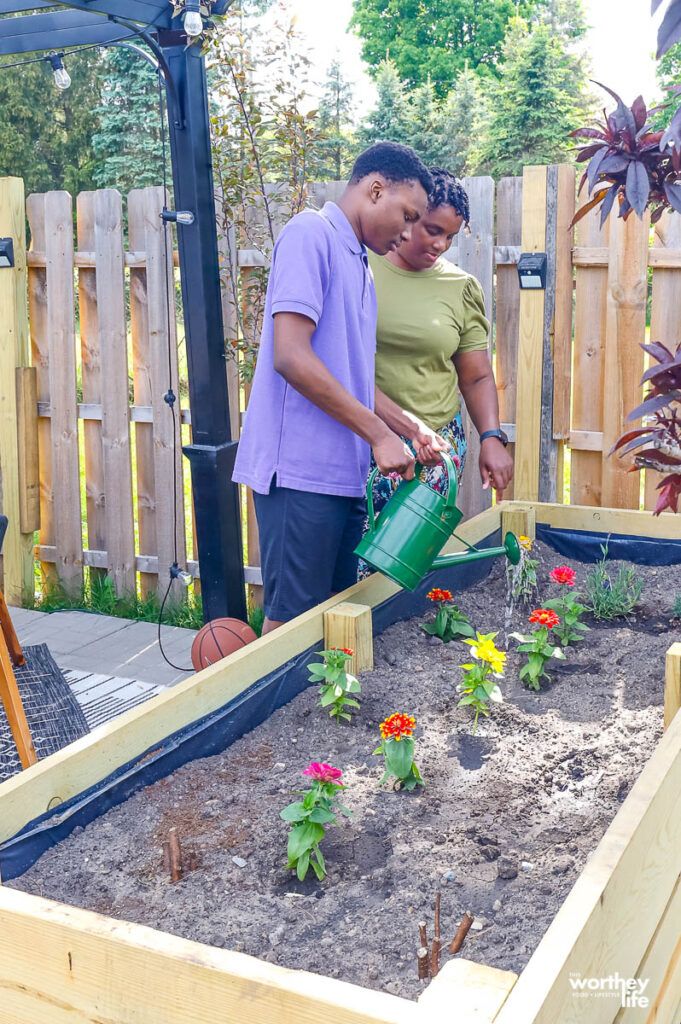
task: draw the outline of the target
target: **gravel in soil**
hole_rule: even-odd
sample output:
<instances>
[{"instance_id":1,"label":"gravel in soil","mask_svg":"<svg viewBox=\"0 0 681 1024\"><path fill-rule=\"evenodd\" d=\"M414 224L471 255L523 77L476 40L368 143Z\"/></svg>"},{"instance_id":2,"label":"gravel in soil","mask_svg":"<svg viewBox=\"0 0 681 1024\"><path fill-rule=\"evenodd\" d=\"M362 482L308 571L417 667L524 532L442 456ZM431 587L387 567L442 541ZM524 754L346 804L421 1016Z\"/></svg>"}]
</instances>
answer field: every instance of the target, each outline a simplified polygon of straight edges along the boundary
<instances>
[{"instance_id":1,"label":"gravel in soil","mask_svg":"<svg viewBox=\"0 0 681 1024\"><path fill-rule=\"evenodd\" d=\"M632 622L596 623L581 644L569 649L566 663L550 662L551 682L536 694L518 684L519 659L511 639L501 703L472 735L472 712L457 707L460 665L470 658L470 648L456 642L445 645L421 631L421 617L393 626L375 640L375 671L362 674L362 709L350 725L336 725L317 705L316 688L308 689L220 755L193 762L142 791L48 851L25 875L9 884L26 891L217 946L238 950L287 967L305 969L415 999L423 988L417 977L418 921L427 920L431 940L435 894L442 891L442 961L464 911L471 910L476 919L459 956L520 973L661 737L665 651L679 636L678 622L670 618L679 582L678 567L636 569L645 582L640 609ZM302 884L284 867L287 827L278 815L304 780L300 772L313 759L342 768L353 819L328 830L322 846L329 874L321 884L310 874ZM380 743L378 724L397 709L416 715L416 759L427 786L411 794L378 787L383 765L370 753ZM502 631L496 642L502 647L506 583L503 563L496 561L487 580L454 597L480 632ZM181 882L169 884L161 849L172 826L179 831L186 870ZM581 585L590 567L564 559L536 543L542 599L553 596L547 573L555 564L572 564ZM515 609L510 629L527 631L527 609Z\"/></svg>"}]
</instances>

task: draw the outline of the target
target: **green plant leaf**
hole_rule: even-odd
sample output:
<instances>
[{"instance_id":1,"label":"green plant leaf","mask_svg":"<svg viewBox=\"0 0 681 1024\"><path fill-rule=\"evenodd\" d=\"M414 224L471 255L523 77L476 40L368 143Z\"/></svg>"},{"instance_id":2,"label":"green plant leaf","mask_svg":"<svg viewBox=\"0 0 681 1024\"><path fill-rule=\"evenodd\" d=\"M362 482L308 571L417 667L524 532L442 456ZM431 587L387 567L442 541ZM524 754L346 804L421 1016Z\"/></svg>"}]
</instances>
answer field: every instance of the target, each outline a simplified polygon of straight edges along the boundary
<instances>
[{"instance_id":1,"label":"green plant leaf","mask_svg":"<svg viewBox=\"0 0 681 1024\"><path fill-rule=\"evenodd\" d=\"M477 698L472 694L467 695L462 697L457 703L457 707L472 705L477 702Z\"/></svg>"},{"instance_id":2,"label":"green plant leaf","mask_svg":"<svg viewBox=\"0 0 681 1024\"><path fill-rule=\"evenodd\" d=\"M280 812L280 816L283 820L291 822L299 821L309 815L309 810L306 810L302 802L294 802L289 805Z\"/></svg>"},{"instance_id":3,"label":"green plant leaf","mask_svg":"<svg viewBox=\"0 0 681 1024\"><path fill-rule=\"evenodd\" d=\"M385 761L387 770L392 774L399 778L403 778L407 776L410 770L413 760L414 748L414 740L406 738L399 741L389 738L385 744Z\"/></svg>"},{"instance_id":4,"label":"green plant leaf","mask_svg":"<svg viewBox=\"0 0 681 1024\"><path fill-rule=\"evenodd\" d=\"M325 831L321 824L308 821L294 827L289 834L287 849L287 853L290 860L297 860L305 850L309 851L314 843L319 841L324 837Z\"/></svg>"},{"instance_id":5,"label":"green plant leaf","mask_svg":"<svg viewBox=\"0 0 681 1024\"><path fill-rule=\"evenodd\" d=\"M300 856L297 861L296 868L297 877L301 881L305 880L310 861L310 851L306 849Z\"/></svg>"},{"instance_id":6,"label":"green plant leaf","mask_svg":"<svg viewBox=\"0 0 681 1024\"><path fill-rule=\"evenodd\" d=\"M334 814L330 811L320 806L316 806L309 815L309 821L324 824L334 821Z\"/></svg>"}]
</instances>

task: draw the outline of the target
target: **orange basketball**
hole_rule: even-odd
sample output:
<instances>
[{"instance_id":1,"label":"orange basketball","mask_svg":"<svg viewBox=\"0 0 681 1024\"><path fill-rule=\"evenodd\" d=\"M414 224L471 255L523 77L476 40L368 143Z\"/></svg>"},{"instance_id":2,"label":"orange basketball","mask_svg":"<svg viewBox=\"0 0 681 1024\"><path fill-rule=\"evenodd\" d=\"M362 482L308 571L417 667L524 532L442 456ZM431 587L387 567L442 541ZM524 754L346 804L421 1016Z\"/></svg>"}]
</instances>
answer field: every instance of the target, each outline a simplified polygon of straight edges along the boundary
<instances>
[{"instance_id":1,"label":"orange basketball","mask_svg":"<svg viewBox=\"0 0 681 1024\"><path fill-rule=\"evenodd\" d=\"M256 639L257 635L247 623L235 618L219 618L206 623L199 631L194 639L191 650L191 659L196 672L222 659Z\"/></svg>"}]
</instances>

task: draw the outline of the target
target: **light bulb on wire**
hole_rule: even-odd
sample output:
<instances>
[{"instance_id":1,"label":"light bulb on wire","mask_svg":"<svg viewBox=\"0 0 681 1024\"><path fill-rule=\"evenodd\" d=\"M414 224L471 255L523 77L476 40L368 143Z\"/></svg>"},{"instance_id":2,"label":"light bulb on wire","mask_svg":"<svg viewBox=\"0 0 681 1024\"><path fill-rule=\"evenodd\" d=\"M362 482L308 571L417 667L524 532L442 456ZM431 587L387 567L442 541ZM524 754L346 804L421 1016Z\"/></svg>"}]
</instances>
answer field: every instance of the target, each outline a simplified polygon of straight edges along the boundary
<instances>
[{"instance_id":1,"label":"light bulb on wire","mask_svg":"<svg viewBox=\"0 0 681 1024\"><path fill-rule=\"evenodd\" d=\"M65 67L62 58L64 54L55 54L48 57L54 76L55 85L61 90L67 90L71 85L71 79Z\"/></svg>"},{"instance_id":2,"label":"light bulb on wire","mask_svg":"<svg viewBox=\"0 0 681 1024\"><path fill-rule=\"evenodd\" d=\"M193 4L191 0L188 0L187 7L184 17L183 24L186 35L191 38L195 38L202 35L204 28L202 19L199 8L199 3L194 0Z\"/></svg>"}]
</instances>

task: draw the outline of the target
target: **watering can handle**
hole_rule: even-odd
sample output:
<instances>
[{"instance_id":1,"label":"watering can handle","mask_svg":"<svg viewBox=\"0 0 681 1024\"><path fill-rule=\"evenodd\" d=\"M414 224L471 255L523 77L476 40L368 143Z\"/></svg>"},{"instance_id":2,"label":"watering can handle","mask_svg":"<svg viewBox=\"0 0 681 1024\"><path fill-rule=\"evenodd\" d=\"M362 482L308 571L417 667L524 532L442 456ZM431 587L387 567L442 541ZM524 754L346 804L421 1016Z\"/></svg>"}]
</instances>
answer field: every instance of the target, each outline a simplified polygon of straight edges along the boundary
<instances>
[{"instance_id":1,"label":"watering can handle","mask_svg":"<svg viewBox=\"0 0 681 1024\"><path fill-rule=\"evenodd\" d=\"M456 503L458 478L456 468L450 456L444 450L441 454L447 476L447 491L445 495L445 504L447 508L454 508ZM375 532L375 519L373 497L373 485L375 478L379 471L377 467L371 471L367 483L367 503L369 532ZM415 477L419 476L423 466L417 461L415 465Z\"/></svg>"},{"instance_id":2,"label":"watering can handle","mask_svg":"<svg viewBox=\"0 0 681 1024\"><path fill-rule=\"evenodd\" d=\"M446 451L440 452L447 477L447 490L444 499L446 508L454 508L456 504L458 485L458 476L456 468L450 456ZM417 461L415 465L415 476L419 476L423 465Z\"/></svg>"}]
</instances>

